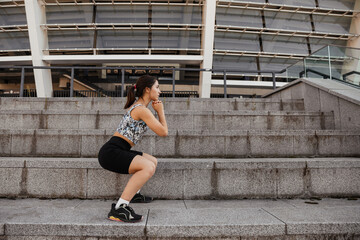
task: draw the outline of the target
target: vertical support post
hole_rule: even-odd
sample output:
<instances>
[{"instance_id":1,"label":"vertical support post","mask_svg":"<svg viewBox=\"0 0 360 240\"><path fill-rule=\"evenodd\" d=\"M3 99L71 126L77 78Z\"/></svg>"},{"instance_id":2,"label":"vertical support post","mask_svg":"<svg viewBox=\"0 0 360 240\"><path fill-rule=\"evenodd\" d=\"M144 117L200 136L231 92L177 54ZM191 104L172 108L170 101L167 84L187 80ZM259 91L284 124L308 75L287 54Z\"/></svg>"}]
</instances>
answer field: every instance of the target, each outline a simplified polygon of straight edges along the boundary
<instances>
[{"instance_id":1,"label":"vertical support post","mask_svg":"<svg viewBox=\"0 0 360 240\"><path fill-rule=\"evenodd\" d=\"M70 97L73 97L73 92L74 88L73 90L74 86L74 68L71 68L71 75L70 90Z\"/></svg>"},{"instance_id":2,"label":"vertical support post","mask_svg":"<svg viewBox=\"0 0 360 240\"><path fill-rule=\"evenodd\" d=\"M25 69L23 66L21 69L21 77L20 92L19 97L23 97L24 87L25 70Z\"/></svg>"},{"instance_id":3,"label":"vertical support post","mask_svg":"<svg viewBox=\"0 0 360 240\"><path fill-rule=\"evenodd\" d=\"M32 62L33 66L40 67L47 67L51 65L43 61L43 56L49 53L44 51L48 48L48 39L47 32L41 28L41 24L46 24L46 16L45 5L43 5L43 1L33 0L24 0L27 23L32 58ZM43 68L34 69L34 75L37 94L37 97L52 97L53 93L52 78L50 69Z\"/></svg>"},{"instance_id":4,"label":"vertical support post","mask_svg":"<svg viewBox=\"0 0 360 240\"><path fill-rule=\"evenodd\" d=\"M213 0L205 0L203 7L202 26L203 26L202 30L201 45L201 53L203 57L203 60L200 68L205 69L212 69L213 61L213 56L214 34L215 25L216 5L217 1ZM211 84L212 72L208 70L209 71L204 71L200 72L199 90L199 94L201 98L210 98L211 88Z\"/></svg>"},{"instance_id":5,"label":"vertical support post","mask_svg":"<svg viewBox=\"0 0 360 240\"><path fill-rule=\"evenodd\" d=\"M223 75L224 81L224 98L227 98L227 81L226 83L227 78L226 74L226 70L224 70L223 73L224 77Z\"/></svg>"},{"instance_id":6,"label":"vertical support post","mask_svg":"<svg viewBox=\"0 0 360 240\"><path fill-rule=\"evenodd\" d=\"M122 74L121 87L121 97L124 97L124 87L125 73L125 69L124 68L120 69L122 70Z\"/></svg>"},{"instance_id":7,"label":"vertical support post","mask_svg":"<svg viewBox=\"0 0 360 240\"><path fill-rule=\"evenodd\" d=\"M172 97L175 98L175 70L173 70L172 75L172 86L173 84L172 93Z\"/></svg>"},{"instance_id":8,"label":"vertical support post","mask_svg":"<svg viewBox=\"0 0 360 240\"><path fill-rule=\"evenodd\" d=\"M306 56L303 61L304 61L304 76L306 79L307 75L306 62Z\"/></svg>"},{"instance_id":9,"label":"vertical support post","mask_svg":"<svg viewBox=\"0 0 360 240\"><path fill-rule=\"evenodd\" d=\"M273 71L272 74L273 87L274 91L276 88L276 83L275 74Z\"/></svg>"},{"instance_id":10,"label":"vertical support post","mask_svg":"<svg viewBox=\"0 0 360 240\"><path fill-rule=\"evenodd\" d=\"M332 79L332 75L331 62L330 46L329 44L327 48L328 50L328 56L329 70L329 75L330 79Z\"/></svg>"}]
</instances>

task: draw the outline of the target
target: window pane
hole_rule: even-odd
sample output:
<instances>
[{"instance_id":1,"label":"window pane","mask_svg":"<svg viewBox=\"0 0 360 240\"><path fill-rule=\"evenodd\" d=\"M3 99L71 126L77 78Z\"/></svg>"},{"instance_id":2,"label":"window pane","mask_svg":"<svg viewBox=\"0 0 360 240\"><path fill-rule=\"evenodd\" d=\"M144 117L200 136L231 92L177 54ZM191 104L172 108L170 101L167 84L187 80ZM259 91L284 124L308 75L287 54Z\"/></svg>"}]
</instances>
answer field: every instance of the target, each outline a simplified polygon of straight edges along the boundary
<instances>
[{"instance_id":1,"label":"window pane","mask_svg":"<svg viewBox=\"0 0 360 240\"><path fill-rule=\"evenodd\" d=\"M313 18L314 23L315 27L315 31L319 32L334 33L345 34L349 33L350 26L351 22L352 19L347 17L340 17L328 16L314 15Z\"/></svg>"},{"instance_id":2,"label":"window pane","mask_svg":"<svg viewBox=\"0 0 360 240\"><path fill-rule=\"evenodd\" d=\"M47 6L46 9L46 18L48 24L63 24L84 23L92 23L93 12L92 7L93 6Z\"/></svg>"},{"instance_id":3,"label":"window pane","mask_svg":"<svg viewBox=\"0 0 360 240\"><path fill-rule=\"evenodd\" d=\"M234 26L251 27L257 27L262 28L263 24L262 23L261 11L251 10L234 9L228 8L218 7L216 11L216 24L219 25L230 25Z\"/></svg>"},{"instance_id":4,"label":"window pane","mask_svg":"<svg viewBox=\"0 0 360 240\"><path fill-rule=\"evenodd\" d=\"M309 40L311 48L311 51L312 53L327 45L333 45L346 46L347 42L348 41L341 40L323 39L310 38Z\"/></svg>"},{"instance_id":5,"label":"window pane","mask_svg":"<svg viewBox=\"0 0 360 240\"><path fill-rule=\"evenodd\" d=\"M15 50L26 49L30 49L30 45L29 41L28 32L1 32L0 35L0 50Z\"/></svg>"},{"instance_id":6,"label":"window pane","mask_svg":"<svg viewBox=\"0 0 360 240\"><path fill-rule=\"evenodd\" d=\"M201 35L199 31L152 31L152 48L171 48L194 49L200 49L200 35Z\"/></svg>"},{"instance_id":7,"label":"window pane","mask_svg":"<svg viewBox=\"0 0 360 240\"><path fill-rule=\"evenodd\" d=\"M148 6L132 6L134 5L126 6L118 6L114 5L116 6L97 6L96 19L96 23L148 23Z\"/></svg>"},{"instance_id":8,"label":"window pane","mask_svg":"<svg viewBox=\"0 0 360 240\"><path fill-rule=\"evenodd\" d=\"M286 5L293 6L313 7L316 7L315 0L269 0L269 3L274 4Z\"/></svg>"},{"instance_id":9,"label":"window pane","mask_svg":"<svg viewBox=\"0 0 360 240\"><path fill-rule=\"evenodd\" d=\"M92 31L48 31L49 47L50 49L54 49L58 48L60 49L75 48L92 48L93 46L93 40L94 32Z\"/></svg>"},{"instance_id":10,"label":"window pane","mask_svg":"<svg viewBox=\"0 0 360 240\"><path fill-rule=\"evenodd\" d=\"M201 7L189 6L186 7L182 6L173 6L167 5L169 6L156 6L152 7L152 22L155 23L163 23L186 24L200 24L202 23L201 18Z\"/></svg>"},{"instance_id":11,"label":"window pane","mask_svg":"<svg viewBox=\"0 0 360 240\"><path fill-rule=\"evenodd\" d=\"M214 55L213 62L213 68L216 69L238 70L249 71L257 71L257 67L256 58L254 57L234 56L230 56Z\"/></svg>"},{"instance_id":12,"label":"window pane","mask_svg":"<svg viewBox=\"0 0 360 240\"><path fill-rule=\"evenodd\" d=\"M100 48L148 48L148 31L118 31L106 30L108 31L100 30L102 31L98 31L97 38L97 47Z\"/></svg>"},{"instance_id":13,"label":"window pane","mask_svg":"<svg viewBox=\"0 0 360 240\"><path fill-rule=\"evenodd\" d=\"M280 12L273 12L265 11L264 14L265 14L266 26L268 28L280 29L289 30L297 30L308 31L312 31L310 16L307 14L296 14Z\"/></svg>"},{"instance_id":14,"label":"window pane","mask_svg":"<svg viewBox=\"0 0 360 240\"><path fill-rule=\"evenodd\" d=\"M259 3L265 3L265 0L229 0L227 1L234 2L244 2Z\"/></svg>"},{"instance_id":15,"label":"window pane","mask_svg":"<svg viewBox=\"0 0 360 240\"><path fill-rule=\"evenodd\" d=\"M263 35L262 39L264 51L266 52L279 53L300 54L308 54L308 48L306 38L290 37L283 36L279 36Z\"/></svg>"},{"instance_id":16,"label":"window pane","mask_svg":"<svg viewBox=\"0 0 360 240\"><path fill-rule=\"evenodd\" d=\"M354 6L355 2L354 0L318 0L319 6L319 7L324 8L332 9L347 10L354 10Z\"/></svg>"},{"instance_id":17,"label":"window pane","mask_svg":"<svg viewBox=\"0 0 360 240\"><path fill-rule=\"evenodd\" d=\"M249 51L260 51L259 36L256 34L233 33L225 32L215 32L214 49L223 50L228 50Z\"/></svg>"},{"instance_id":18,"label":"window pane","mask_svg":"<svg viewBox=\"0 0 360 240\"><path fill-rule=\"evenodd\" d=\"M276 58L259 58L260 66L261 71L281 71L285 69L287 67L299 61L299 60L292 59ZM276 74L276 76L285 76L286 74L286 72L285 72L281 74Z\"/></svg>"},{"instance_id":19,"label":"window pane","mask_svg":"<svg viewBox=\"0 0 360 240\"><path fill-rule=\"evenodd\" d=\"M0 8L0 26L15 25L26 25L27 23L25 12L25 8L23 7L10 7L8 8Z\"/></svg>"}]
</instances>

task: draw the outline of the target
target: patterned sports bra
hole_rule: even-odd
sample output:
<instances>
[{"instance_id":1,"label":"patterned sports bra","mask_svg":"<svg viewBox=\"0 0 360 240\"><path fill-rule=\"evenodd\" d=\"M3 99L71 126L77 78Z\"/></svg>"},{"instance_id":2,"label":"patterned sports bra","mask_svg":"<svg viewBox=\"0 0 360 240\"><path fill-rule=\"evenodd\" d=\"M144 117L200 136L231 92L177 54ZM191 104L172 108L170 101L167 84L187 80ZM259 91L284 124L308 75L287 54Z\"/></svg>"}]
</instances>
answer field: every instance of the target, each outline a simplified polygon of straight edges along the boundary
<instances>
[{"instance_id":1,"label":"patterned sports bra","mask_svg":"<svg viewBox=\"0 0 360 240\"><path fill-rule=\"evenodd\" d=\"M124 114L124 115L117 129L117 132L125 137L131 141L135 144L137 144L140 139L141 139L143 134L148 130L148 127L144 121L140 120L134 120L131 116L131 111L135 108L139 106L142 106L142 104L137 104L133 106Z\"/></svg>"}]
</instances>

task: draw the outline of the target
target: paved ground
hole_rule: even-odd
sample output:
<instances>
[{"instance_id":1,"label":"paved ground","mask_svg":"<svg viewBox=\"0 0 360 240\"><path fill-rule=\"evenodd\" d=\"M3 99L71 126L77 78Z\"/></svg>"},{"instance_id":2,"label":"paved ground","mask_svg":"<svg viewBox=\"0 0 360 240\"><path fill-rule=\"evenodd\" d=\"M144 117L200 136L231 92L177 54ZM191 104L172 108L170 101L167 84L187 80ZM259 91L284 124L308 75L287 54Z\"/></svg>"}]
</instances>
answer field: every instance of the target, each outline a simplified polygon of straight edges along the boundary
<instances>
[{"instance_id":1,"label":"paved ground","mask_svg":"<svg viewBox=\"0 0 360 240\"><path fill-rule=\"evenodd\" d=\"M61 199L51 200L29 199L0 199L0 239L12 236L13 240L25 235L27 239L38 239L40 235L45 239L53 238L57 239L61 236L76 237L87 237L114 238L121 237L150 239L159 237L166 238L191 237L208 238L217 238L221 237L236 238L240 236L261 236L269 239L278 236L334 236L346 237L352 239L360 238L360 199L329 199L312 200L306 199L282 200L156 200L149 204L131 204L136 212L144 215L144 221L134 224L113 222L106 219L107 214L113 201L105 200L83 200L77 199L71 200Z\"/></svg>"}]
</instances>

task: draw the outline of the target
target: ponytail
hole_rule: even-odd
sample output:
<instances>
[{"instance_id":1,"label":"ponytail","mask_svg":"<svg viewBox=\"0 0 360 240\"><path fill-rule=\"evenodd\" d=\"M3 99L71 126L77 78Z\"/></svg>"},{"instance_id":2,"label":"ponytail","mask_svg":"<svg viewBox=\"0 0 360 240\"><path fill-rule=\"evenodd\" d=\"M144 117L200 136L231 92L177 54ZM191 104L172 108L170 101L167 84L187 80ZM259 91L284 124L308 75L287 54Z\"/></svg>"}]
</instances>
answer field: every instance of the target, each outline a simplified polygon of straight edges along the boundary
<instances>
[{"instance_id":1,"label":"ponytail","mask_svg":"<svg viewBox=\"0 0 360 240\"><path fill-rule=\"evenodd\" d=\"M132 86L128 89L127 96L127 101L124 107L124 109L126 109L130 107L135 101L136 100L135 95L135 88L136 87Z\"/></svg>"},{"instance_id":2,"label":"ponytail","mask_svg":"<svg viewBox=\"0 0 360 240\"><path fill-rule=\"evenodd\" d=\"M145 75L140 77L139 78L135 85L131 86L128 90L127 97L127 101L124 108L125 109L129 108L136 100L136 97L141 98L142 98L146 88L147 88L151 89L157 80L156 79L154 76Z\"/></svg>"}]
</instances>

